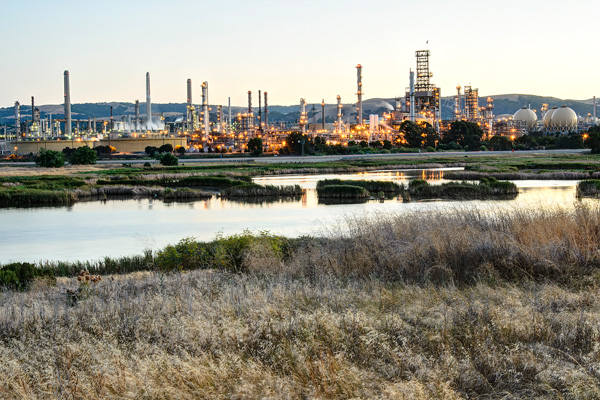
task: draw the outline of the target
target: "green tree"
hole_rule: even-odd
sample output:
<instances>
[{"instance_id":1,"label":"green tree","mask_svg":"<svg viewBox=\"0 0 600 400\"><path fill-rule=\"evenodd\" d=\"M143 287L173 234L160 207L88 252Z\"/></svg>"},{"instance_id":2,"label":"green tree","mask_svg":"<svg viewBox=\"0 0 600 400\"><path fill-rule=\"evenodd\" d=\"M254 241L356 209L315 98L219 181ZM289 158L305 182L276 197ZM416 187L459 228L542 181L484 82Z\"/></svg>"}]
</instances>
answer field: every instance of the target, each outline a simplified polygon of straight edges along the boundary
<instances>
[{"instance_id":1,"label":"green tree","mask_svg":"<svg viewBox=\"0 0 600 400\"><path fill-rule=\"evenodd\" d=\"M307 135L303 135L299 132L292 132L286 139L286 146L289 150L291 154L299 155L306 154L313 154L312 144L310 140Z\"/></svg>"},{"instance_id":2,"label":"green tree","mask_svg":"<svg viewBox=\"0 0 600 400\"><path fill-rule=\"evenodd\" d=\"M95 164L97 160L97 152L87 146L82 146L84 147L77 148L70 157L69 162L73 165L86 165Z\"/></svg>"},{"instance_id":3,"label":"green tree","mask_svg":"<svg viewBox=\"0 0 600 400\"><path fill-rule=\"evenodd\" d=\"M158 148L158 152L161 153L172 153L174 149L172 145L168 143L166 144L164 144Z\"/></svg>"},{"instance_id":4,"label":"green tree","mask_svg":"<svg viewBox=\"0 0 600 400\"><path fill-rule=\"evenodd\" d=\"M406 120L401 123L399 131L403 134L404 138L408 144L409 147L414 148L419 148L423 147L423 140L424 142L423 132L422 128L417 124L408 120Z\"/></svg>"},{"instance_id":5,"label":"green tree","mask_svg":"<svg viewBox=\"0 0 600 400\"><path fill-rule=\"evenodd\" d=\"M590 148L593 154L600 154L600 125L596 125L588 129L587 137L585 137L585 141L586 147Z\"/></svg>"},{"instance_id":6,"label":"green tree","mask_svg":"<svg viewBox=\"0 0 600 400\"><path fill-rule=\"evenodd\" d=\"M178 164L178 158L174 155L170 153L161 154L158 158L161 164L165 166L177 166Z\"/></svg>"},{"instance_id":7,"label":"green tree","mask_svg":"<svg viewBox=\"0 0 600 400\"><path fill-rule=\"evenodd\" d=\"M475 123L464 121L454 121L451 125L450 130L444 135L443 140L444 143L456 142L458 144L464 147L468 146L469 149L478 149L480 145L481 139L483 136L483 130Z\"/></svg>"},{"instance_id":8,"label":"green tree","mask_svg":"<svg viewBox=\"0 0 600 400\"><path fill-rule=\"evenodd\" d=\"M65 156L60 152L51 150L41 149L39 155L35 159L36 165L43 167L50 168L54 168L63 167L65 162Z\"/></svg>"},{"instance_id":9,"label":"green tree","mask_svg":"<svg viewBox=\"0 0 600 400\"><path fill-rule=\"evenodd\" d=\"M249 139L248 144L247 142L248 150L252 156L258 156L262 154L263 152L263 148L262 139L257 137L256 137Z\"/></svg>"}]
</instances>

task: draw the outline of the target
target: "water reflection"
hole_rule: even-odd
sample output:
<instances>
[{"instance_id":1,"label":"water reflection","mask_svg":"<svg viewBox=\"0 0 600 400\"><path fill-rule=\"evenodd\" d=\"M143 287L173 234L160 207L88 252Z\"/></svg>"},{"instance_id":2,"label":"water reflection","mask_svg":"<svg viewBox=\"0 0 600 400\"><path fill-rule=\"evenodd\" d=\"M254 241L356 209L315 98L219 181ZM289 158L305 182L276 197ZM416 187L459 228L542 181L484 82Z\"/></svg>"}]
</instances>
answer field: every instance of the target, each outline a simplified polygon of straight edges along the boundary
<instances>
[{"instance_id":1,"label":"water reflection","mask_svg":"<svg viewBox=\"0 0 600 400\"><path fill-rule=\"evenodd\" d=\"M96 259L106 255L115 256L139 253L146 247L156 249L178 241L183 237L194 236L201 240L212 240L217 232L227 235L241 232L245 229L255 230L268 230L274 233L289 236L316 234L337 224L349 216L363 216L372 213L383 215L448 210L458 208L477 208L491 212L518 207L538 208L575 204L575 181L515 181L521 193L515 200L467 201L403 202L399 195L382 201L371 200L358 204L329 204L319 203L315 189L317 181L324 179L374 179L394 181L406 184L412 179L424 177L433 184L444 183L444 169L427 170L390 170L341 175L335 174L260 177L253 181L260 184L285 185L299 184L304 190L302 196L289 199L251 201L232 201L214 197L207 200L167 203L151 199L114 200L77 203L70 207L48 207L24 209L0 209L0 217L4 225L0 232L0 264L11 261L68 260L83 260ZM57 235L56 227L68 227L68 233Z\"/></svg>"}]
</instances>

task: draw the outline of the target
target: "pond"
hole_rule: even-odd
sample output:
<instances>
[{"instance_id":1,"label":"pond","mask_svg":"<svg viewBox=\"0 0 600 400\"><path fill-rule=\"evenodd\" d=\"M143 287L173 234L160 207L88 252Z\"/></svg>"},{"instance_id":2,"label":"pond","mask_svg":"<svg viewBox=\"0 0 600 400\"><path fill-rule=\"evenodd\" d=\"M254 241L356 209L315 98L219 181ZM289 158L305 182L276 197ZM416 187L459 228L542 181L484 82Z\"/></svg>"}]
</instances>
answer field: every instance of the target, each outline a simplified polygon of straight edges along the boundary
<instances>
[{"instance_id":1,"label":"pond","mask_svg":"<svg viewBox=\"0 0 600 400\"><path fill-rule=\"evenodd\" d=\"M242 232L247 229L254 231L264 230L291 237L334 230L336 225L349 216L362 216L371 213L393 213L416 212L457 207L509 208L519 206L535 207L574 203L576 181L515 181L521 192L515 200L479 201L438 201L403 203L399 197L383 201L372 200L361 204L343 204L327 205L319 203L315 189L317 181L330 178L397 181L406 184L412 179L422 178L435 185L444 182L444 172L456 168L420 170L387 170L350 174L295 175L258 177L254 181L259 184L287 185L298 184L304 189L304 195L296 199L269 201L256 200L248 202L226 200L218 198L182 203L170 203L149 199L139 199L81 202L69 207L12 208L0 209L1 228L0 233L0 263L18 261L35 262L43 260L93 260L105 256L114 257L140 253L145 249L158 249L192 235L200 240L211 240L218 234L228 235Z\"/></svg>"}]
</instances>

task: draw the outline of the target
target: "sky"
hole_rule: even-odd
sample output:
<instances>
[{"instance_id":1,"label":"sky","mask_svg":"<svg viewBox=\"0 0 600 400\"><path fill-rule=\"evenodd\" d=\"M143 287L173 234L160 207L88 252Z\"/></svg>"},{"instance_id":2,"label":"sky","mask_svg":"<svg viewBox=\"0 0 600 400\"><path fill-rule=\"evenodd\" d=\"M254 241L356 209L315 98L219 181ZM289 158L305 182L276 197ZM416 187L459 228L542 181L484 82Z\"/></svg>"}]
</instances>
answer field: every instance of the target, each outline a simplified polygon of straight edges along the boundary
<instances>
[{"instance_id":1,"label":"sky","mask_svg":"<svg viewBox=\"0 0 600 400\"><path fill-rule=\"evenodd\" d=\"M363 64L363 98L402 96L408 84L409 69L416 67L415 50L430 49L432 82L442 89L442 96L454 95L456 84L478 87L481 95L520 93L584 100L600 94L600 30L598 26L600 3L596 0L546 1L484 1L322 0L289 1L285 0L170 0L102 0L31 0L24 2L1 0L0 36L4 38L0 68L0 107L12 106L15 100L27 105L33 95L37 104L59 104L63 102L63 71L69 69L71 78L71 99L73 103L145 100L145 74L150 71L152 82L152 101L158 103L182 103L186 101L186 80L192 78L195 104L200 102L201 81L208 81L210 104L226 104L229 96L233 106L247 104L247 92L269 91L269 105L296 105L302 97L309 103L321 102L334 103L340 94L344 103L356 102L356 64Z\"/></svg>"}]
</instances>

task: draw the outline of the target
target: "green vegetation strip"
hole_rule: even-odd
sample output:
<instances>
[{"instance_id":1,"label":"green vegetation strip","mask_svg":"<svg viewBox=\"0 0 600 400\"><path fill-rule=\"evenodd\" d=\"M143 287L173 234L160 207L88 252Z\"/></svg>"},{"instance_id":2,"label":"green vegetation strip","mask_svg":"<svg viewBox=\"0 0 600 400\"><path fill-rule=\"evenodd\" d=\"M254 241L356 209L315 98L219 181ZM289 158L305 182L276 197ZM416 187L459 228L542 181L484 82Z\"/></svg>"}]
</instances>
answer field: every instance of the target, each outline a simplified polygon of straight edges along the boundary
<instances>
[{"instance_id":1,"label":"green vegetation strip","mask_svg":"<svg viewBox=\"0 0 600 400\"><path fill-rule=\"evenodd\" d=\"M479 183L461 182L450 182L439 185L431 185L427 182L423 180L414 180L410 182L408 190L411 197L419 199L458 199L462 200L481 199L488 199L501 197L508 198L515 197L518 193L518 188L514 183L506 181L498 181L493 178L483 178Z\"/></svg>"}]
</instances>

